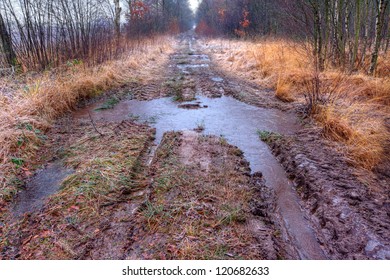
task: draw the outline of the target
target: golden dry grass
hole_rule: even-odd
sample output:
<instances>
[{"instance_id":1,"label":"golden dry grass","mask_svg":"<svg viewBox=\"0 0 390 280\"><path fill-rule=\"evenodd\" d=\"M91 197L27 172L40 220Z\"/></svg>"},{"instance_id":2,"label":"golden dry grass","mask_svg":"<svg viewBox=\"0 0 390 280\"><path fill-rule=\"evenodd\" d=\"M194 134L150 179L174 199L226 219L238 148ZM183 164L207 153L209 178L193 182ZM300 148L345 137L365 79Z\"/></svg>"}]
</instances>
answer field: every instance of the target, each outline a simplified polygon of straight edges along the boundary
<instances>
[{"instance_id":1,"label":"golden dry grass","mask_svg":"<svg viewBox=\"0 0 390 280\"><path fill-rule=\"evenodd\" d=\"M329 99L329 93L332 101L327 108L322 108L314 118L323 128L324 136L333 140L345 143L347 153L352 161L357 165L371 170L383 159L384 147L390 136L385 125L385 120L390 114L389 110L390 98L390 54L380 56L376 77L367 76L363 71L348 75L336 69L329 67L320 75L322 98ZM207 43L217 64L229 74L254 82L263 87L274 89L276 97L285 102L297 101L301 104L305 103L304 95L312 82L314 74L312 61L309 47L302 44L281 40L272 40L257 42L251 42L220 40L212 40Z\"/></svg>"},{"instance_id":2,"label":"golden dry grass","mask_svg":"<svg viewBox=\"0 0 390 280\"><path fill-rule=\"evenodd\" d=\"M322 108L314 117L323 126L323 132L325 137L346 144L347 150L351 160L354 165L363 167L367 169L371 169L384 159L385 146L389 138L389 134L385 126L383 118L371 113L379 110L372 104L365 104L363 107L361 103L355 103L352 105L343 107L332 105Z\"/></svg>"},{"instance_id":3,"label":"golden dry grass","mask_svg":"<svg viewBox=\"0 0 390 280\"><path fill-rule=\"evenodd\" d=\"M34 160L38 147L44 138L44 132L50 127L52 122L65 113L74 109L80 100L94 97L106 91L126 84L137 79L151 79L150 74L144 65L161 65L168 56L161 54L170 51L171 43L169 38L162 37L152 42L145 41L138 49L117 61L110 61L96 67L90 68L80 64L70 64L59 69L38 74L33 74L13 80L0 80L0 105L1 109L0 114L0 206L2 200L12 198L16 190L11 184L15 173L20 173L23 168L22 164Z\"/></svg>"},{"instance_id":4,"label":"golden dry grass","mask_svg":"<svg viewBox=\"0 0 390 280\"><path fill-rule=\"evenodd\" d=\"M276 87L275 96L281 100L285 102L292 102L295 100L293 96L292 95L291 84L287 82L283 79L280 76L279 78Z\"/></svg>"}]
</instances>

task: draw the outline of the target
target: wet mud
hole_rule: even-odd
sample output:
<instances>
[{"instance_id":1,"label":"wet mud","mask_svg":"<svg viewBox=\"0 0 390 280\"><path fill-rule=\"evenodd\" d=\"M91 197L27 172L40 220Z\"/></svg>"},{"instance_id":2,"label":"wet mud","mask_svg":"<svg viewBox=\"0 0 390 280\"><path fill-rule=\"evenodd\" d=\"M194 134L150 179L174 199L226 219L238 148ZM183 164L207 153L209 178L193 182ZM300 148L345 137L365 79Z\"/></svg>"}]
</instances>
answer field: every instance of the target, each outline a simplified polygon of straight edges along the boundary
<instances>
[{"instance_id":1,"label":"wet mud","mask_svg":"<svg viewBox=\"0 0 390 280\"><path fill-rule=\"evenodd\" d=\"M37 172L27 183L25 187L25 190L21 192L17 199L13 208L13 214L16 216L20 216L28 212L34 212L39 210L44 205L45 199L51 195L55 194L60 189L62 181L68 176L73 173L72 169L64 167L61 162L53 162L48 164L45 168Z\"/></svg>"},{"instance_id":2,"label":"wet mud","mask_svg":"<svg viewBox=\"0 0 390 280\"><path fill-rule=\"evenodd\" d=\"M335 259L390 259L390 236L389 229L390 225L389 180L378 179L374 174L364 170L357 170L347 164L345 159L332 148L332 144L323 139L318 130L302 130L294 137L289 137L271 140L269 144L274 154L283 165L290 177L294 183L294 187L300 196L312 222L316 227L318 235L326 246L330 258Z\"/></svg>"},{"instance_id":3,"label":"wet mud","mask_svg":"<svg viewBox=\"0 0 390 280\"><path fill-rule=\"evenodd\" d=\"M107 101L98 102L79 110L59 121L49 136L47 151L59 159L31 178L25 192L21 194L13 212L23 217L0 229L9 239L6 246L1 246L1 258L15 259L389 259L389 184L389 178L382 174L380 178L369 172L355 169L341 157L333 143L324 140L314 125L306 124L307 128L301 126L291 104L284 103L275 98L272 90L259 88L246 81L241 81L227 75L212 62L212 52L190 32L178 38L176 48L164 70L152 72L157 76L142 83L135 83L124 89L112 107L105 106Z\"/></svg>"}]
</instances>

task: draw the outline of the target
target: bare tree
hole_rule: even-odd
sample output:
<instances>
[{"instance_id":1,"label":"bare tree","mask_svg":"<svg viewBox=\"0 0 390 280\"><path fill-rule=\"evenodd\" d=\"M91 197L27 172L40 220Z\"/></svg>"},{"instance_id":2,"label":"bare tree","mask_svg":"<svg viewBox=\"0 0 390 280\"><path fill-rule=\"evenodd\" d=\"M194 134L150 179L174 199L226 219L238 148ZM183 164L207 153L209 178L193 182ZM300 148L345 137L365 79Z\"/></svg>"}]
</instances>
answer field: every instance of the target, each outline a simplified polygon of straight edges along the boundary
<instances>
[{"instance_id":1,"label":"bare tree","mask_svg":"<svg viewBox=\"0 0 390 280\"><path fill-rule=\"evenodd\" d=\"M117 42L117 44L119 44L121 32L121 22L120 24L122 9L120 5L120 0L114 0L115 10L115 15L114 20L115 30Z\"/></svg>"},{"instance_id":2,"label":"bare tree","mask_svg":"<svg viewBox=\"0 0 390 280\"><path fill-rule=\"evenodd\" d=\"M383 35L382 33L385 22L385 15L387 7L388 3L389 5L389 0L376 0L377 4L377 12L375 28L374 50L373 51L371 60L370 71L369 69L370 74L374 74L376 70L379 51L381 43L383 39Z\"/></svg>"},{"instance_id":3,"label":"bare tree","mask_svg":"<svg viewBox=\"0 0 390 280\"><path fill-rule=\"evenodd\" d=\"M13 49L12 45L12 41L4 21L3 18L2 14L0 12L0 37L6 60L9 65L14 66L15 66L16 62L16 55Z\"/></svg>"}]
</instances>

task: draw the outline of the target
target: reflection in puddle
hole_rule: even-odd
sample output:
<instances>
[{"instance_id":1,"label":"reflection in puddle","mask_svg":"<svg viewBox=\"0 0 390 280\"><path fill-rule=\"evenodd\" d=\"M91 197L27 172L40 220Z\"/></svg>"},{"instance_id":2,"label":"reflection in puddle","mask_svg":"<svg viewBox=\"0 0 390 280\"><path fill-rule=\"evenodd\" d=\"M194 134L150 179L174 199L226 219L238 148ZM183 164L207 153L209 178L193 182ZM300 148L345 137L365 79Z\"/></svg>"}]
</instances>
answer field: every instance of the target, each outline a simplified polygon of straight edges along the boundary
<instances>
[{"instance_id":1,"label":"reflection in puddle","mask_svg":"<svg viewBox=\"0 0 390 280\"><path fill-rule=\"evenodd\" d=\"M194 55L190 55L190 58L199 59L197 60L211 61L208 55L200 54L202 55L192 54Z\"/></svg>"},{"instance_id":2,"label":"reflection in puddle","mask_svg":"<svg viewBox=\"0 0 390 280\"><path fill-rule=\"evenodd\" d=\"M180 70L193 69L205 68L209 68L209 64L178 64L177 66Z\"/></svg>"},{"instance_id":3,"label":"reflection in puddle","mask_svg":"<svg viewBox=\"0 0 390 280\"><path fill-rule=\"evenodd\" d=\"M284 222L285 229L282 233L284 239L293 244L300 259L325 259L324 254L318 243L314 233L303 214L298 202L298 198L283 168L269 150L268 146L259 139L258 132L263 130L283 134L293 134L299 127L294 115L277 110L256 107L240 102L233 98L225 96L218 98L209 98L200 96L191 104L193 110L180 106L169 98L165 98L148 101L139 101L133 100L121 102L112 110L97 112L93 111L94 108L87 108L77 113L76 118L88 120L88 111L92 114L94 120L108 122L114 121L119 122L138 115L140 121L154 121L149 123L156 128L156 139L157 145L162 139L164 133L171 131L195 130L201 124L203 134L221 136L244 152L245 158L249 161L252 172L262 172L268 187L272 188L276 195L278 212Z\"/></svg>"},{"instance_id":4,"label":"reflection in puddle","mask_svg":"<svg viewBox=\"0 0 390 280\"><path fill-rule=\"evenodd\" d=\"M135 115L139 117L141 121L147 121L151 118L155 119L154 123L151 125L157 129L156 139L159 144L164 133L170 131L192 130L196 128L199 122L203 122L205 127L204 134L222 136L232 144L237 146L244 152L245 156L250 163L252 171L257 172L269 168L270 160L276 161L265 144L259 140L258 130L264 130L284 134L290 134L296 131L298 127L295 117L291 114L286 113L278 110L260 108L245 104L230 97L224 96L220 98L197 97L193 104L199 109L195 110L188 110L183 104L179 105L171 100L171 98L165 98L148 101L139 101L135 100L125 101L117 105L114 110L108 110L99 112L91 111L94 120L107 121L114 121L118 122L123 120L130 119ZM76 114L76 117L83 118L88 118L88 111L90 107Z\"/></svg>"}]
</instances>

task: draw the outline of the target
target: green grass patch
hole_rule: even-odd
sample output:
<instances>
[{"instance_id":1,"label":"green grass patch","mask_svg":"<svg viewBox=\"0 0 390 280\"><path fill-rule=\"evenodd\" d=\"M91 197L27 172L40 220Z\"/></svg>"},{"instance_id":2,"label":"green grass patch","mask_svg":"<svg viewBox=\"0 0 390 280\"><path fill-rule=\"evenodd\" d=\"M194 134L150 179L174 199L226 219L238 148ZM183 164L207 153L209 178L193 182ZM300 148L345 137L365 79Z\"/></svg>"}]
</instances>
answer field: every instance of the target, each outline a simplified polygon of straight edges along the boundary
<instances>
[{"instance_id":1,"label":"green grass patch","mask_svg":"<svg viewBox=\"0 0 390 280\"><path fill-rule=\"evenodd\" d=\"M260 138L263 142L270 142L276 140L278 140L282 138L282 135L277 133L266 131L259 131L261 130L257 131L257 132Z\"/></svg>"},{"instance_id":2,"label":"green grass patch","mask_svg":"<svg viewBox=\"0 0 390 280\"><path fill-rule=\"evenodd\" d=\"M102 105L95 109L95 111L97 111L113 109L120 101L117 97L113 97L105 101Z\"/></svg>"}]
</instances>

